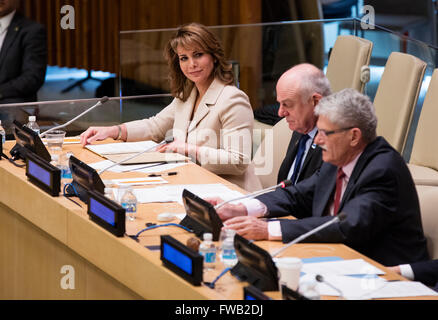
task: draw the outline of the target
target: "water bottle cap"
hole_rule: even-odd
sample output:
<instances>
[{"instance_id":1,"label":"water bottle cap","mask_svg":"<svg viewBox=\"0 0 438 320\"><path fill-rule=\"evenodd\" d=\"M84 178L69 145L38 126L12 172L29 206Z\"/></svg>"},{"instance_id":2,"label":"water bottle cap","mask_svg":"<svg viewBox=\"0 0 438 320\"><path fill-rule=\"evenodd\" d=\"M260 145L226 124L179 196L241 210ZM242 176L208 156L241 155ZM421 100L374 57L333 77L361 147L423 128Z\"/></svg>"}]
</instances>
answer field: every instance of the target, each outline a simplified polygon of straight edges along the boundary
<instances>
[{"instance_id":1,"label":"water bottle cap","mask_svg":"<svg viewBox=\"0 0 438 320\"><path fill-rule=\"evenodd\" d=\"M203 236L204 241L211 241L212 239L212 233L204 233Z\"/></svg>"},{"instance_id":2,"label":"water bottle cap","mask_svg":"<svg viewBox=\"0 0 438 320\"><path fill-rule=\"evenodd\" d=\"M29 116L28 120L30 121L34 121L32 122L36 121L36 116Z\"/></svg>"}]
</instances>

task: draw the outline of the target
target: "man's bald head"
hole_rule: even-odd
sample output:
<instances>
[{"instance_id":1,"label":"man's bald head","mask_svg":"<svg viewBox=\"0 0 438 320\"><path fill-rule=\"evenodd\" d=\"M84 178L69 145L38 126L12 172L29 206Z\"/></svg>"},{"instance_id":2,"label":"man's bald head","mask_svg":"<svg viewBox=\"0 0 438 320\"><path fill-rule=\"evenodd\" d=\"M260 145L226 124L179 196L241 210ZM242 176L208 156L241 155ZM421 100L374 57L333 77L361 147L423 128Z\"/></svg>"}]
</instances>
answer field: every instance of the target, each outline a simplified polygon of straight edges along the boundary
<instances>
[{"instance_id":1,"label":"man's bald head","mask_svg":"<svg viewBox=\"0 0 438 320\"><path fill-rule=\"evenodd\" d=\"M322 70L311 64L307 63L302 63L291 68L282 74L277 83L277 90L279 89L287 91L293 90L298 92L303 101L307 101L313 93L318 93L323 97L331 94L330 85Z\"/></svg>"},{"instance_id":2,"label":"man's bald head","mask_svg":"<svg viewBox=\"0 0 438 320\"><path fill-rule=\"evenodd\" d=\"M313 65L306 63L295 66L283 73L277 83L276 89L277 99L280 104L278 113L280 117L285 117L290 129L303 133L307 133L315 127L317 118L314 114L314 108L322 97L330 95L331 91L328 80L322 71Z\"/></svg>"}]
</instances>

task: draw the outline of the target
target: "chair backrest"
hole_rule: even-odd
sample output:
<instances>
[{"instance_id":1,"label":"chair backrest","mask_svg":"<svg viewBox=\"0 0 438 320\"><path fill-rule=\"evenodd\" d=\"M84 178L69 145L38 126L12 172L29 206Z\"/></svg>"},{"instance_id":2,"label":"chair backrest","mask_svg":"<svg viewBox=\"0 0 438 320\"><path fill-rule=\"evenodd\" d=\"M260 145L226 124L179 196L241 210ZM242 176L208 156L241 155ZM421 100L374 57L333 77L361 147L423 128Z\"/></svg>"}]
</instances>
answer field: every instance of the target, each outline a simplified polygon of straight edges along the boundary
<instances>
[{"instance_id":1,"label":"chair backrest","mask_svg":"<svg viewBox=\"0 0 438 320\"><path fill-rule=\"evenodd\" d=\"M425 186L417 185L416 187L419 198L421 214L423 230L427 241L427 245L430 258L434 259L438 259L438 210L437 212L438 204L438 187L430 186Z\"/></svg>"},{"instance_id":2,"label":"chair backrest","mask_svg":"<svg viewBox=\"0 0 438 320\"><path fill-rule=\"evenodd\" d=\"M438 117L438 69L435 69L432 75L426 95L422 107L418 123L414 140L410 159L410 163L438 170L438 145L436 139L436 124Z\"/></svg>"},{"instance_id":3,"label":"chair backrest","mask_svg":"<svg viewBox=\"0 0 438 320\"><path fill-rule=\"evenodd\" d=\"M410 125L420 90L426 66L425 62L409 54L397 52L392 52L387 60L384 71L380 80L374 100L374 104L378 121L377 130L377 134L384 137L396 150L402 153L407 137L408 130Z\"/></svg>"},{"instance_id":4,"label":"chair backrest","mask_svg":"<svg viewBox=\"0 0 438 320\"><path fill-rule=\"evenodd\" d=\"M252 161L255 168L255 173L258 177L264 189L265 188L276 184L279 169L284 158L292 135L292 133L285 118L284 118L273 126L271 130L265 129L265 136L255 154Z\"/></svg>"},{"instance_id":5,"label":"chair backrest","mask_svg":"<svg viewBox=\"0 0 438 320\"><path fill-rule=\"evenodd\" d=\"M361 70L363 66L367 66L369 65L373 44L371 41L356 36L348 35L342 35L337 37L336 41L331 52L327 67L326 75L329 80L333 92L336 92L346 88L353 88L362 93L364 89L365 83L361 81Z\"/></svg>"}]
</instances>

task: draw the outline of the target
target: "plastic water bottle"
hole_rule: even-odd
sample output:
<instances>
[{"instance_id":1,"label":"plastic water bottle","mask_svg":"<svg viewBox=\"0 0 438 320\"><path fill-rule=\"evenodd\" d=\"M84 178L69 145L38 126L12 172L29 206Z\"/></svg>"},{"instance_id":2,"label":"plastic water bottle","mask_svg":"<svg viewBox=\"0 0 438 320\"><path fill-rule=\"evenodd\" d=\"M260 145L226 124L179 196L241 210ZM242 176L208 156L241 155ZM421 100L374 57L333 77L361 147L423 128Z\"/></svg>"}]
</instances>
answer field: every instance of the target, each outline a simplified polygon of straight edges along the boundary
<instances>
[{"instance_id":1,"label":"plastic water bottle","mask_svg":"<svg viewBox=\"0 0 438 320\"><path fill-rule=\"evenodd\" d=\"M36 120L36 116L29 116L28 121L30 121L26 124L26 128L27 127L31 129L39 134L40 134L40 128L37 123Z\"/></svg>"},{"instance_id":2,"label":"plastic water bottle","mask_svg":"<svg viewBox=\"0 0 438 320\"><path fill-rule=\"evenodd\" d=\"M199 248L199 252L204 258L204 270L210 270L215 268L216 258L216 254L217 250L213 242L212 241L212 234L210 233L204 233L203 235L203 239L204 241L200 244Z\"/></svg>"},{"instance_id":3,"label":"plastic water bottle","mask_svg":"<svg viewBox=\"0 0 438 320\"><path fill-rule=\"evenodd\" d=\"M126 214L128 218L130 221L134 221L136 217L137 209L137 199L133 192L133 191L132 187L128 186L125 191L120 201L121 207L125 208Z\"/></svg>"},{"instance_id":4,"label":"plastic water bottle","mask_svg":"<svg viewBox=\"0 0 438 320\"><path fill-rule=\"evenodd\" d=\"M236 231L231 229L225 229L226 234L222 244L222 261L225 267L233 267L238 261L235 250L234 243L234 237L236 233Z\"/></svg>"},{"instance_id":5,"label":"plastic water bottle","mask_svg":"<svg viewBox=\"0 0 438 320\"><path fill-rule=\"evenodd\" d=\"M67 184L71 183L73 179L72 176L69 165L69 160L70 158L73 154L70 152L66 153L63 153L59 156L58 163L57 167L61 170L61 187L64 188L64 185Z\"/></svg>"},{"instance_id":6,"label":"plastic water bottle","mask_svg":"<svg viewBox=\"0 0 438 320\"><path fill-rule=\"evenodd\" d=\"M2 146L4 146L6 139L6 134L4 129L1 124L1 119L0 121L0 133L2 142Z\"/></svg>"}]
</instances>

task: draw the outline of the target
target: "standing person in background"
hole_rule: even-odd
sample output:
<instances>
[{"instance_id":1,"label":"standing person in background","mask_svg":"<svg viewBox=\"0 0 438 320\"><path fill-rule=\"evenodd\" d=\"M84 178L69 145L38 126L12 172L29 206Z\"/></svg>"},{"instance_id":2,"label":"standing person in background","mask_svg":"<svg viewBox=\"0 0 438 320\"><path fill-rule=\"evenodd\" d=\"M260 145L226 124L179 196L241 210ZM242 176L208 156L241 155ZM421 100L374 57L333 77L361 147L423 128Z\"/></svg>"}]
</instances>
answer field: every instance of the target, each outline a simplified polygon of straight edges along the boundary
<instances>
[{"instance_id":1,"label":"standing person in background","mask_svg":"<svg viewBox=\"0 0 438 320\"><path fill-rule=\"evenodd\" d=\"M47 42L45 29L42 25L28 19L16 11L18 10L20 0L0 0L0 104L31 102L37 101L37 92L44 83L47 63ZM0 114L0 119L10 123L13 119L17 118L21 121L27 120L21 110L15 107L6 108L2 108Z\"/></svg>"},{"instance_id":2,"label":"standing person in background","mask_svg":"<svg viewBox=\"0 0 438 320\"><path fill-rule=\"evenodd\" d=\"M205 26L195 23L180 26L165 48L165 56L170 69L170 86L174 101L155 116L146 119L129 122L120 125L107 127L91 127L81 134L81 144L85 145L97 140L102 140L109 137L117 140L130 141L153 140L160 143L167 135L172 135L176 140L157 149L161 152L175 152L189 156L200 165L247 190L252 191L260 188L260 184L250 164L253 122L253 112L247 95L233 85L234 81L231 65L225 59L223 50L217 38Z\"/></svg>"}]
</instances>

